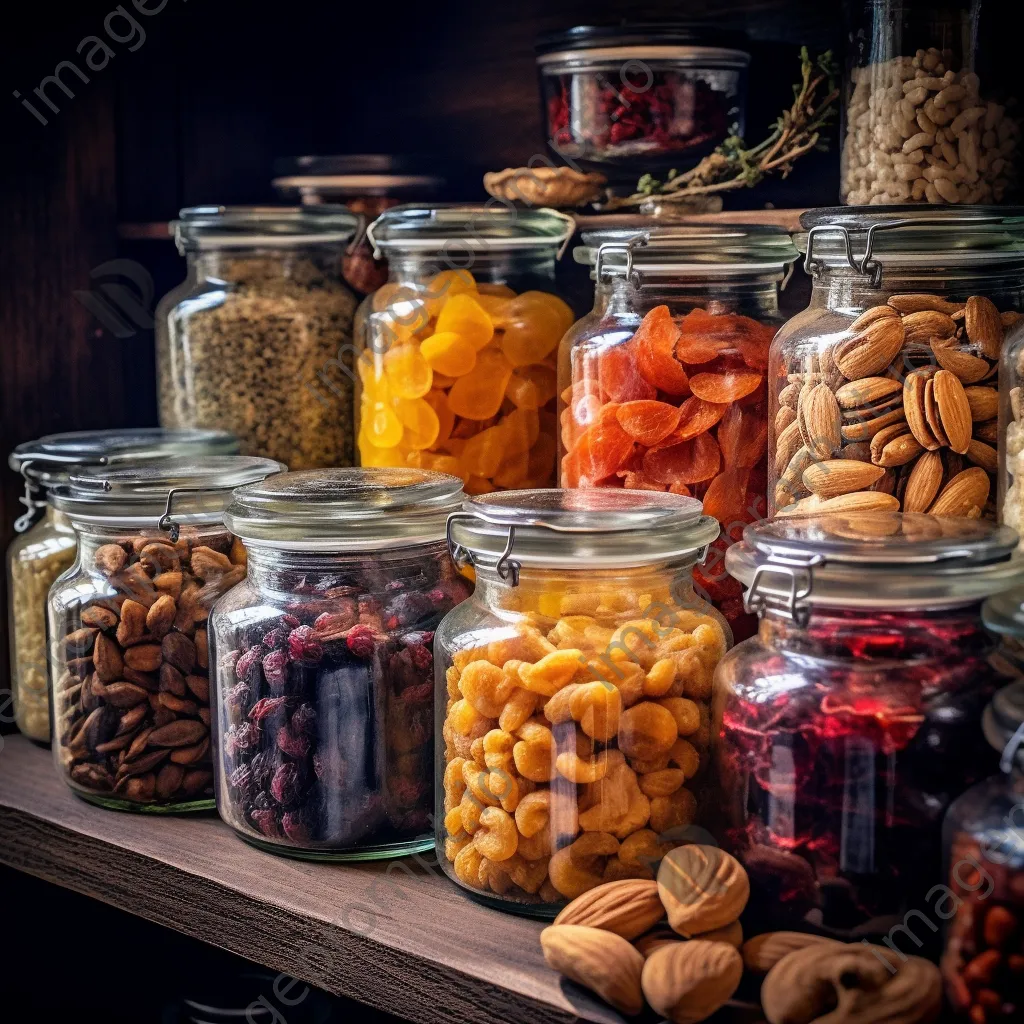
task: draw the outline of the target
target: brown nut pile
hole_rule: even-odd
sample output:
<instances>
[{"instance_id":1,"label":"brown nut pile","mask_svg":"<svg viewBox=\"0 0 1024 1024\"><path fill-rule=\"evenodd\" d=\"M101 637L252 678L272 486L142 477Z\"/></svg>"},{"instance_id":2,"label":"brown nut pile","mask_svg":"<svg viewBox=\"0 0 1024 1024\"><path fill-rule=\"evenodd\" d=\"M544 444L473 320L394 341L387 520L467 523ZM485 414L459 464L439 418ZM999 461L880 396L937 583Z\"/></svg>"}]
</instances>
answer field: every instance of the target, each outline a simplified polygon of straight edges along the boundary
<instances>
[{"instance_id":1,"label":"brown nut pile","mask_svg":"<svg viewBox=\"0 0 1024 1024\"><path fill-rule=\"evenodd\" d=\"M170 805L212 799L207 621L210 607L219 596L245 576L245 548L227 532L201 533L184 529L176 544L161 536L140 536L82 551L95 582L93 593L61 608L60 639L55 646L55 713L58 756L73 787L104 800L142 805Z\"/></svg>"},{"instance_id":2,"label":"brown nut pile","mask_svg":"<svg viewBox=\"0 0 1024 1024\"><path fill-rule=\"evenodd\" d=\"M1021 317L1017 312L1000 312L989 298L975 295L960 303L929 294L901 294L863 312L848 328L845 338L813 352L780 381L775 405L774 502L778 516L813 515L831 512L878 511L926 512L945 516L995 519L994 475L997 469L998 397L997 372L1005 330Z\"/></svg>"},{"instance_id":3,"label":"brown nut pile","mask_svg":"<svg viewBox=\"0 0 1024 1024\"><path fill-rule=\"evenodd\" d=\"M646 1004L676 1024L695 1024L708 1018L733 997L743 975L743 961L738 951L743 939L738 919L749 896L749 881L740 863L716 847L691 845L674 848L662 859L657 881L627 880L605 883L577 898L561 911L554 923L540 934L546 962L562 974L589 989L626 1015L638 1015Z\"/></svg>"}]
</instances>

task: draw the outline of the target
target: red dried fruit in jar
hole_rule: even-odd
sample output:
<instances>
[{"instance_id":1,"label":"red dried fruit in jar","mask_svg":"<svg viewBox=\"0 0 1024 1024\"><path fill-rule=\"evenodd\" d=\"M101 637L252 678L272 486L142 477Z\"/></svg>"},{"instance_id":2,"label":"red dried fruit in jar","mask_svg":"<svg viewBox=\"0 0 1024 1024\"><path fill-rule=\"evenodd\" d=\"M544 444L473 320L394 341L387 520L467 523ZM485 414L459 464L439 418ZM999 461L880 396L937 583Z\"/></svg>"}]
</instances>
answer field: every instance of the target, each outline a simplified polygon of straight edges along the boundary
<instances>
[{"instance_id":1,"label":"red dried fruit in jar","mask_svg":"<svg viewBox=\"0 0 1024 1024\"><path fill-rule=\"evenodd\" d=\"M768 425L763 407L751 407L747 408L737 405L730 405L717 428L717 438L722 454L724 464L728 467L751 468L761 460L767 447Z\"/></svg>"},{"instance_id":2,"label":"red dried fruit in jar","mask_svg":"<svg viewBox=\"0 0 1024 1024\"><path fill-rule=\"evenodd\" d=\"M634 441L623 429L615 417L613 410L612 415L601 415L598 420L580 436L576 444L566 457L563 469L569 479L575 478L576 483L567 483L567 486L594 486L597 482L613 476L618 468L629 458L633 451Z\"/></svg>"},{"instance_id":3,"label":"red dried fruit in jar","mask_svg":"<svg viewBox=\"0 0 1024 1024\"><path fill-rule=\"evenodd\" d=\"M705 514L712 516L724 525L746 519L747 511L747 495L750 470L746 467L727 468L714 477L704 495L703 506ZM724 464L728 467L732 466L723 449Z\"/></svg>"},{"instance_id":4,"label":"red dried fruit in jar","mask_svg":"<svg viewBox=\"0 0 1024 1024\"><path fill-rule=\"evenodd\" d=\"M725 404L737 401L755 392L764 380L764 374L740 371L728 371L724 373L700 373L690 379L692 394L709 402Z\"/></svg>"},{"instance_id":5,"label":"red dried fruit in jar","mask_svg":"<svg viewBox=\"0 0 1024 1024\"><path fill-rule=\"evenodd\" d=\"M656 444L675 430L681 418L681 409L664 402L649 400L640 400L624 403L617 408L617 419L625 431L639 443L648 446Z\"/></svg>"},{"instance_id":6,"label":"red dried fruit in jar","mask_svg":"<svg viewBox=\"0 0 1024 1024\"><path fill-rule=\"evenodd\" d=\"M702 433L691 440L647 452L643 461L644 472L653 480L668 484L677 482L689 485L708 480L716 474L721 464L721 459L718 444L710 434Z\"/></svg>"},{"instance_id":7,"label":"red dried fruit in jar","mask_svg":"<svg viewBox=\"0 0 1024 1024\"><path fill-rule=\"evenodd\" d=\"M654 386L641 375L636 365L635 350L631 341L604 349L598 356L598 378L601 392L606 401L625 402L644 399L655 399L657 392Z\"/></svg>"},{"instance_id":8,"label":"red dried fruit in jar","mask_svg":"<svg viewBox=\"0 0 1024 1024\"><path fill-rule=\"evenodd\" d=\"M638 369L643 378L659 390L672 395L684 395L690 392L687 373L673 353L679 336L679 329L673 320L667 305L660 305L650 310L644 317L632 340Z\"/></svg>"}]
</instances>

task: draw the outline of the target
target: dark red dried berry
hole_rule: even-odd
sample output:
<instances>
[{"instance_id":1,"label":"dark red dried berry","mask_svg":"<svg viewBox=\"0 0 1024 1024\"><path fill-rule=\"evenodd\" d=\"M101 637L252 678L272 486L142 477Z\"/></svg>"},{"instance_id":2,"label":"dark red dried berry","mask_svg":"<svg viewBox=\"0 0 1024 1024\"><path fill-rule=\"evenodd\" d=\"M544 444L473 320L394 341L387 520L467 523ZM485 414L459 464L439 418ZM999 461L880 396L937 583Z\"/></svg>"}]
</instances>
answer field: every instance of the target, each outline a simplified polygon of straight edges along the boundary
<instances>
[{"instance_id":1,"label":"dark red dried berry","mask_svg":"<svg viewBox=\"0 0 1024 1024\"><path fill-rule=\"evenodd\" d=\"M262 661L263 668L268 684L272 690L279 691L284 688L286 681L287 664L288 656L284 650L274 650L267 654Z\"/></svg>"},{"instance_id":2,"label":"dark red dried berry","mask_svg":"<svg viewBox=\"0 0 1024 1024\"><path fill-rule=\"evenodd\" d=\"M249 714L249 718L251 722L256 723L260 722L269 715L281 708L286 702L286 697L278 697L274 698L262 698L254 705Z\"/></svg>"},{"instance_id":3,"label":"dark red dried berry","mask_svg":"<svg viewBox=\"0 0 1024 1024\"><path fill-rule=\"evenodd\" d=\"M240 681L254 681L254 675L256 667L262 657L264 652L262 647L258 645L245 651L238 659L235 664L235 670L236 678Z\"/></svg>"},{"instance_id":4,"label":"dark red dried berry","mask_svg":"<svg viewBox=\"0 0 1024 1024\"><path fill-rule=\"evenodd\" d=\"M433 682L428 681L414 686L409 687L402 691L401 696L402 700L408 703L423 703L432 701L433 697L434 686Z\"/></svg>"},{"instance_id":5,"label":"dark red dried berry","mask_svg":"<svg viewBox=\"0 0 1024 1024\"><path fill-rule=\"evenodd\" d=\"M275 739L278 748L287 755L301 760L308 754L310 746L310 739L306 734L295 732L287 726L283 726L277 731Z\"/></svg>"},{"instance_id":6,"label":"dark red dried berry","mask_svg":"<svg viewBox=\"0 0 1024 1024\"><path fill-rule=\"evenodd\" d=\"M313 628L307 625L302 625L292 630L288 638L288 650L292 659L298 661L317 662L323 658L323 647L316 638Z\"/></svg>"},{"instance_id":7,"label":"dark red dried berry","mask_svg":"<svg viewBox=\"0 0 1024 1024\"><path fill-rule=\"evenodd\" d=\"M245 764L236 768L231 774L229 779L229 783L232 789L236 790L240 799L244 802L248 802L252 794L255 787L255 780L251 768Z\"/></svg>"},{"instance_id":8,"label":"dark red dried berry","mask_svg":"<svg viewBox=\"0 0 1024 1024\"><path fill-rule=\"evenodd\" d=\"M295 616L290 614L284 614L281 618L281 626L289 630L296 628L301 624L300 620Z\"/></svg>"},{"instance_id":9,"label":"dark red dried berry","mask_svg":"<svg viewBox=\"0 0 1024 1024\"><path fill-rule=\"evenodd\" d=\"M301 705L296 709L291 718L290 723L291 728L296 732L311 735L315 732L316 728L317 714L316 709L310 704L306 703Z\"/></svg>"},{"instance_id":10,"label":"dark red dried berry","mask_svg":"<svg viewBox=\"0 0 1024 1024\"><path fill-rule=\"evenodd\" d=\"M236 711L242 711L248 704L252 695L251 686L246 682L239 682L226 693L226 702L230 708Z\"/></svg>"},{"instance_id":11,"label":"dark red dried berry","mask_svg":"<svg viewBox=\"0 0 1024 1024\"><path fill-rule=\"evenodd\" d=\"M284 646L287 642L288 630L278 627L269 631L263 636L262 641L264 647L271 650Z\"/></svg>"},{"instance_id":12,"label":"dark red dried berry","mask_svg":"<svg viewBox=\"0 0 1024 1024\"><path fill-rule=\"evenodd\" d=\"M295 804L301 796L301 772L296 764L289 762L279 766L275 772L270 785L270 793L277 802L285 806Z\"/></svg>"},{"instance_id":13,"label":"dark red dried berry","mask_svg":"<svg viewBox=\"0 0 1024 1024\"><path fill-rule=\"evenodd\" d=\"M426 672L431 671L433 667L433 655L430 648L421 644L413 645L408 648L410 654L414 665L419 671Z\"/></svg>"},{"instance_id":14,"label":"dark red dried berry","mask_svg":"<svg viewBox=\"0 0 1024 1024\"><path fill-rule=\"evenodd\" d=\"M268 751L262 751L254 756L250 765L253 777L257 786L262 787L266 786L277 767L274 755ZM261 794L256 798L258 803L261 798L267 800L265 794Z\"/></svg>"},{"instance_id":15,"label":"dark red dried berry","mask_svg":"<svg viewBox=\"0 0 1024 1024\"><path fill-rule=\"evenodd\" d=\"M426 595L431 604L435 609L440 608L449 603L449 597L441 587L431 589Z\"/></svg>"},{"instance_id":16,"label":"dark red dried berry","mask_svg":"<svg viewBox=\"0 0 1024 1024\"><path fill-rule=\"evenodd\" d=\"M282 817L281 824L285 835L293 842L300 844L307 843L312 835L307 813L300 810L285 813Z\"/></svg>"},{"instance_id":17,"label":"dark red dried berry","mask_svg":"<svg viewBox=\"0 0 1024 1024\"><path fill-rule=\"evenodd\" d=\"M350 629L346 636L346 644L350 652L357 658L368 659L372 657L377 647L384 639L383 635L379 634L370 626L363 624L357 624Z\"/></svg>"},{"instance_id":18,"label":"dark red dried berry","mask_svg":"<svg viewBox=\"0 0 1024 1024\"><path fill-rule=\"evenodd\" d=\"M253 810L250 815L258 830L265 836L269 838L280 838L281 832L278 823L276 810L268 809L263 810Z\"/></svg>"}]
</instances>

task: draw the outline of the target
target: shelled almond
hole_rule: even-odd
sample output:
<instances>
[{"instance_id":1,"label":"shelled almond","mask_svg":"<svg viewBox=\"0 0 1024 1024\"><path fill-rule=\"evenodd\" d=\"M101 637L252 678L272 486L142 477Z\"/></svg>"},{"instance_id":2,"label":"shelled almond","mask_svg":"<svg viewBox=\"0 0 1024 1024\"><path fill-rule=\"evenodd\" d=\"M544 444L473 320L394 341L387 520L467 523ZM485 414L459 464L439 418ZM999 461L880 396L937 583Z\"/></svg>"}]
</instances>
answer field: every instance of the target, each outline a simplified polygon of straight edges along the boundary
<instances>
[{"instance_id":1,"label":"shelled almond","mask_svg":"<svg viewBox=\"0 0 1024 1024\"><path fill-rule=\"evenodd\" d=\"M779 371L774 399L773 496L775 513L787 516L815 515L836 511L904 510L958 516L995 518L994 475L997 469L998 366L1006 328L1017 320L1017 313L1001 313L988 297L975 295L962 302L924 293L895 295L861 313L837 341L828 339Z\"/></svg>"},{"instance_id":2,"label":"shelled almond","mask_svg":"<svg viewBox=\"0 0 1024 1024\"><path fill-rule=\"evenodd\" d=\"M1024 533L1024 502L1022 498L1022 482L1024 478L1024 395L1020 383L1024 378L1024 348L1021 344L1024 317L1015 313L1003 313L1000 324L1008 333L1013 330L1014 340L1008 346L1006 367L1009 374L1007 392L1008 398L1002 423L1004 448L1005 493L1000 511L1000 521L1016 529L1020 533ZM976 430L975 437L978 442L995 451L1000 442L998 422L994 419L990 421L996 427L991 432ZM969 388L967 397L973 412L977 409L979 415L988 411L988 397L979 396L974 388ZM983 451L984 457L990 458L989 451ZM981 453L981 449L976 449L976 454Z\"/></svg>"}]
</instances>

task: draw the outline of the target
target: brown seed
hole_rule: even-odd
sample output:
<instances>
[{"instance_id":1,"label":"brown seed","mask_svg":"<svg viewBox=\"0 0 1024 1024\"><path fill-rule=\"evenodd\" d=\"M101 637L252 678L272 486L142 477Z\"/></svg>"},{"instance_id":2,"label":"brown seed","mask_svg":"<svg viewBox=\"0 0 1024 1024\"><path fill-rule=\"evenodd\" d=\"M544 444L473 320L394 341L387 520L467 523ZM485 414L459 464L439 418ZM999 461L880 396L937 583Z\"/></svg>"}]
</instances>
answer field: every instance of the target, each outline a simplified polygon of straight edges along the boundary
<instances>
[{"instance_id":1,"label":"brown seed","mask_svg":"<svg viewBox=\"0 0 1024 1024\"><path fill-rule=\"evenodd\" d=\"M842 441L841 425L842 425L841 413L834 394L827 384L820 383L810 387L801 397L798 413L798 422L801 439L813 456L823 459L829 458L841 447Z\"/></svg>"},{"instance_id":2,"label":"brown seed","mask_svg":"<svg viewBox=\"0 0 1024 1024\"><path fill-rule=\"evenodd\" d=\"M949 447L949 441L943 426L935 394L934 379L930 379L925 383L924 398L924 408L925 418L929 429L934 436L939 447Z\"/></svg>"},{"instance_id":3,"label":"brown seed","mask_svg":"<svg viewBox=\"0 0 1024 1024\"><path fill-rule=\"evenodd\" d=\"M140 725L148 711L148 703L141 703L127 711L122 716L118 728L118 734L129 733L133 735L136 727Z\"/></svg>"},{"instance_id":4,"label":"brown seed","mask_svg":"<svg viewBox=\"0 0 1024 1024\"><path fill-rule=\"evenodd\" d=\"M177 611L174 598L166 594L162 594L149 609L146 619L146 625L149 632L157 639L162 639L170 630Z\"/></svg>"},{"instance_id":5,"label":"brown seed","mask_svg":"<svg viewBox=\"0 0 1024 1024\"><path fill-rule=\"evenodd\" d=\"M795 411L797 407L801 388L800 383L789 383L780 392L778 398L780 406L788 407Z\"/></svg>"},{"instance_id":6,"label":"brown seed","mask_svg":"<svg viewBox=\"0 0 1024 1024\"><path fill-rule=\"evenodd\" d=\"M949 339L943 343L933 342L932 351L935 359L939 366L953 373L964 384L971 384L982 380L990 371L990 365L986 360L955 348L953 339Z\"/></svg>"},{"instance_id":7,"label":"brown seed","mask_svg":"<svg viewBox=\"0 0 1024 1024\"><path fill-rule=\"evenodd\" d=\"M179 569L179 560L177 552L173 545L160 541L146 543L139 553L139 559L142 564L152 570L155 574Z\"/></svg>"},{"instance_id":8,"label":"brown seed","mask_svg":"<svg viewBox=\"0 0 1024 1024\"><path fill-rule=\"evenodd\" d=\"M165 800L170 798L180 787L184 779L185 771L180 765L168 762L162 766L156 777L155 793L158 798Z\"/></svg>"},{"instance_id":9,"label":"brown seed","mask_svg":"<svg viewBox=\"0 0 1024 1024\"><path fill-rule=\"evenodd\" d=\"M145 689L151 693L155 693L158 689L158 682L156 676L151 673L138 671L126 665L123 670L123 675L124 679L137 685Z\"/></svg>"},{"instance_id":10,"label":"brown seed","mask_svg":"<svg viewBox=\"0 0 1024 1024\"><path fill-rule=\"evenodd\" d=\"M176 601L181 592L183 577L181 571L171 571L158 574L153 581L154 585L159 592L168 595Z\"/></svg>"},{"instance_id":11,"label":"brown seed","mask_svg":"<svg viewBox=\"0 0 1024 1024\"><path fill-rule=\"evenodd\" d=\"M841 432L844 441L868 441L883 429L896 423L901 423L905 421L906 417L904 409L900 406L872 418L859 422L844 422Z\"/></svg>"},{"instance_id":12,"label":"brown seed","mask_svg":"<svg viewBox=\"0 0 1024 1024\"><path fill-rule=\"evenodd\" d=\"M998 454L996 448L983 442L972 438L969 443L966 453L968 460L983 468L988 472L994 474L998 469Z\"/></svg>"},{"instance_id":13,"label":"brown seed","mask_svg":"<svg viewBox=\"0 0 1024 1024\"><path fill-rule=\"evenodd\" d=\"M987 501L991 486L989 476L982 468L976 466L964 470L953 476L942 490L929 511L933 515L960 517L969 516L973 508L982 509Z\"/></svg>"},{"instance_id":14,"label":"brown seed","mask_svg":"<svg viewBox=\"0 0 1024 1024\"><path fill-rule=\"evenodd\" d=\"M798 422L794 421L776 438L776 472L781 474L803 443Z\"/></svg>"},{"instance_id":15,"label":"brown seed","mask_svg":"<svg viewBox=\"0 0 1024 1024\"><path fill-rule=\"evenodd\" d=\"M138 777L133 777L126 780L123 786L119 791L127 800L143 803L152 801L155 791L155 778L151 773Z\"/></svg>"},{"instance_id":16,"label":"brown seed","mask_svg":"<svg viewBox=\"0 0 1024 1024\"><path fill-rule=\"evenodd\" d=\"M113 611L108 608L97 605L93 605L83 610L81 617L83 625L103 630L111 629L117 625L119 618Z\"/></svg>"},{"instance_id":17,"label":"brown seed","mask_svg":"<svg viewBox=\"0 0 1024 1024\"><path fill-rule=\"evenodd\" d=\"M876 466L892 467L905 465L918 456L925 448L909 433L894 439L886 444L875 461Z\"/></svg>"},{"instance_id":18,"label":"brown seed","mask_svg":"<svg viewBox=\"0 0 1024 1024\"><path fill-rule=\"evenodd\" d=\"M247 553L244 544L239 537L233 537L229 555L230 560L233 564L244 566L247 564Z\"/></svg>"},{"instance_id":19,"label":"brown seed","mask_svg":"<svg viewBox=\"0 0 1024 1024\"><path fill-rule=\"evenodd\" d=\"M145 753L134 759L129 759L124 762L119 770L121 775L140 775L146 773L166 759L170 755L168 750L156 750Z\"/></svg>"},{"instance_id":20,"label":"brown seed","mask_svg":"<svg viewBox=\"0 0 1024 1024\"><path fill-rule=\"evenodd\" d=\"M115 753L129 746L132 740L132 733L117 734L113 739L97 745L96 752L105 755Z\"/></svg>"},{"instance_id":21,"label":"brown seed","mask_svg":"<svg viewBox=\"0 0 1024 1024\"><path fill-rule=\"evenodd\" d=\"M184 795L190 797L196 796L207 790L213 780L212 772L207 770L191 770L187 771L181 788Z\"/></svg>"},{"instance_id":22,"label":"brown seed","mask_svg":"<svg viewBox=\"0 0 1024 1024\"><path fill-rule=\"evenodd\" d=\"M984 296L972 296L967 299L964 322L967 335L970 341L978 346L988 359L998 360L1003 343L1003 327L998 309L991 300Z\"/></svg>"},{"instance_id":23,"label":"brown seed","mask_svg":"<svg viewBox=\"0 0 1024 1024\"><path fill-rule=\"evenodd\" d=\"M193 574L200 579L204 581L219 579L233 567L231 561L226 555L205 546L197 546L192 552L190 563Z\"/></svg>"},{"instance_id":24,"label":"brown seed","mask_svg":"<svg viewBox=\"0 0 1024 1024\"><path fill-rule=\"evenodd\" d=\"M885 447L890 441L903 436L911 436L908 424L904 421L891 425L878 432L870 441L871 461L877 465L882 452Z\"/></svg>"},{"instance_id":25,"label":"brown seed","mask_svg":"<svg viewBox=\"0 0 1024 1024\"><path fill-rule=\"evenodd\" d=\"M898 316L898 312L892 307L888 305L879 305L867 309L851 323L849 330L854 331L860 331L876 321L882 319Z\"/></svg>"},{"instance_id":26,"label":"brown seed","mask_svg":"<svg viewBox=\"0 0 1024 1024\"><path fill-rule=\"evenodd\" d=\"M901 313L906 314L928 310L933 310L951 315L957 312L963 308L963 303L947 301L938 296L922 293L893 295L887 300L889 305Z\"/></svg>"},{"instance_id":27,"label":"brown seed","mask_svg":"<svg viewBox=\"0 0 1024 1024\"><path fill-rule=\"evenodd\" d=\"M976 422L994 419L998 414L998 392L995 387L979 386L973 386L964 389L970 407L972 419Z\"/></svg>"},{"instance_id":28,"label":"brown seed","mask_svg":"<svg viewBox=\"0 0 1024 1024\"><path fill-rule=\"evenodd\" d=\"M117 641L123 648L138 642L144 636L147 611L145 606L131 599L124 601L121 610L121 619L116 632Z\"/></svg>"},{"instance_id":29,"label":"brown seed","mask_svg":"<svg viewBox=\"0 0 1024 1024\"><path fill-rule=\"evenodd\" d=\"M162 658L186 675L192 671L196 661L196 649L193 642L181 633L169 633L163 640L161 646Z\"/></svg>"},{"instance_id":30,"label":"brown seed","mask_svg":"<svg viewBox=\"0 0 1024 1024\"><path fill-rule=\"evenodd\" d=\"M121 571L127 560L126 552L118 544L108 544L97 547L94 556L94 564L99 571L108 576L113 575Z\"/></svg>"},{"instance_id":31,"label":"brown seed","mask_svg":"<svg viewBox=\"0 0 1024 1024\"><path fill-rule=\"evenodd\" d=\"M933 339L944 339L954 336L956 331L956 324L947 314L933 310L924 310L906 315L903 319L903 324L905 331L905 344L918 344L929 345Z\"/></svg>"},{"instance_id":32,"label":"brown seed","mask_svg":"<svg viewBox=\"0 0 1024 1024\"><path fill-rule=\"evenodd\" d=\"M904 512L924 513L928 511L939 491L943 476L943 467L941 455L937 452L925 452L915 462L908 477L902 500L902 508Z\"/></svg>"},{"instance_id":33,"label":"brown seed","mask_svg":"<svg viewBox=\"0 0 1024 1024\"><path fill-rule=\"evenodd\" d=\"M783 404L778 410L775 420L775 433L779 434L798 418L794 409Z\"/></svg>"},{"instance_id":34,"label":"brown seed","mask_svg":"<svg viewBox=\"0 0 1024 1024\"><path fill-rule=\"evenodd\" d=\"M121 649L115 641L101 633L96 638L93 656L96 672L102 682L112 682L121 678L123 669L123 661Z\"/></svg>"},{"instance_id":35,"label":"brown seed","mask_svg":"<svg viewBox=\"0 0 1024 1024\"><path fill-rule=\"evenodd\" d=\"M98 631L94 628L85 627L73 631L64 638L63 645L66 657L80 657L91 651Z\"/></svg>"},{"instance_id":36,"label":"brown seed","mask_svg":"<svg viewBox=\"0 0 1024 1024\"><path fill-rule=\"evenodd\" d=\"M846 378L851 381L876 375L888 367L903 345L904 333L902 322L899 318L887 317L873 321L859 334L838 344L834 352L835 362Z\"/></svg>"},{"instance_id":37,"label":"brown seed","mask_svg":"<svg viewBox=\"0 0 1024 1024\"><path fill-rule=\"evenodd\" d=\"M867 490L884 475L884 469L869 463L845 459L831 459L810 465L803 473L803 483L811 492L825 499L856 491Z\"/></svg>"},{"instance_id":38,"label":"brown seed","mask_svg":"<svg viewBox=\"0 0 1024 1024\"><path fill-rule=\"evenodd\" d=\"M926 414L925 399L926 386L933 373L932 369L915 370L907 376L903 392L903 400L906 420L911 432L920 445L927 450L934 450L941 447L929 425Z\"/></svg>"},{"instance_id":39,"label":"brown seed","mask_svg":"<svg viewBox=\"0 0 1024 1024\"><path fill-rule=\"evenodd\" d=\"M887 377L875 376L852 381L841 386L836 392L837 401L843 410L851 410L866 406L870 406L898 394L902 387L901 382Z\"/></svg>"},{"instance_id":40,"label":"brown seed","mask_svg":"<svg viewBox=\"0 0 1024 1024\"><path fill-rule=\"evenodd\" d=\"M193 716L198 712L198 705L193 701L177 697L173 694L166 692L161 692L158 696L161 705L178 714Z\"/></svg>"},{"instance_id":41,"label":"brown seed","mask_svg":"<svg viewBox=\"0 0 1024 1024\"><path fill-rule=\"evenodd\" d=\"M210 742L208 737L196 744L191 746L174 749L171 754L171 759L174 763L186 765L197 763L203 760L209 749Z\"/></svg>"},{"instance_id":42,"label":"brown seed","mask_svg":"<svg viewBox=\"0 0 1024 1024\"><path fill-rule=\"evenodd\" d=\"M948 439L949 448L961 454L966 453L972 435L972 419L970 405L960 380L950 371L941 370L936 373L933 381L935 401L941 418L942 428Z\"/></svg>"},{"instance_id":43,"label":"brown seed","mask_svg":"<svg viewBox=\"0 0 1024 1024\"><path fill-rule=\"evenodd\" d=\"M1002 961L1002 955L998 950L990 949L980 954L968 963L963 972L963 978L971 985L987 985L992 982Z\"/></svg>"},{"instance_id":44,"label":"brown seed","mask_svg":"<svg viewBox=\"0 0 1024 1024\"><path fill-rule=\"evenodd\" d=\"M997 445L999 440L998 433L998 424L997 420L990 420L982 423L975 424L974 433L974 437L978 440L991 445Z\"/></svg>"},{"instance_id":45,"label":"brown seed","mask_svg":"<svg viewBox=\"0 0 1024 1024\"><path fill-rule=\"evenodd\" d=\"M203 703L209 703L209 684L208 679L204 676L192 674L185 677L185 682L194 695Z\"/></svg>"},{"instance_id":46,"label":"brown seed","mask_svg":"<svg viewBox=\"0 0 1024 1024\"><path fill-rule=\"evenodd\" d=\"M128 648L124 653L124 664L139 672L154 672L159 669L162 659L161 646L156 644L142 644L137 646Z\"/></svg>"},{"instance_id":47,"label":"brown seed","mask_svg":"<svg viewBox=\"0 0 1024 1024\"><path fill-rule=\"evenodd\" d=\"M201 722L184 719L180 719L169 723L155 730L148 739L151 745L161 747L182 747L196 744L207 735L207 729Z\"/></svg>"},{"instance_id":48,"label":"brown seed","mask_svg":"<svg viewBox=\"0 0 1024 1024\"><path fill-rule=\"evenodd\" d=\"M194 636L193 640L196 650L196 654L197 664L204 669L208 669L209 665L208 656L208 638L206 629L197 629Z\"/></svg>"},{"instance_id":49,"label":"brown seed","mask_svg":"<svg viewBox=\"0 0 1024 1024\"><path fill-rule=\"evenodd\" d=\"M103 697L107 702L115 707L125 709L134 707L148 700L148 695L145 690L131 683L120 681L111 683L104 688Z\"/></svg>"},{"instance_id":50,"label":"brown seed","mask_svg":"<svg viewBox=\"0 0 1024 1024\"><path fill-rule=\"evenodd\" d=\"M153 730L152 728L144 728L134 739L127 753L127 758L136 758L143 752L148 744L149 737ZM148 706L144 706L144 710L148 712Z\"/></svg>"},{"instance_id":51,"label":"brown seed","mask_svg":"<svg viewBox=\"0 0 1024 1024\"><path fill-rule=\"evenodd\" d=\"M159 680L159 689L173 694L180 697L184 697L187 691L186 683L184 675L172 665L166 662L161 665Z\"/></svg>"}]
</instances>

